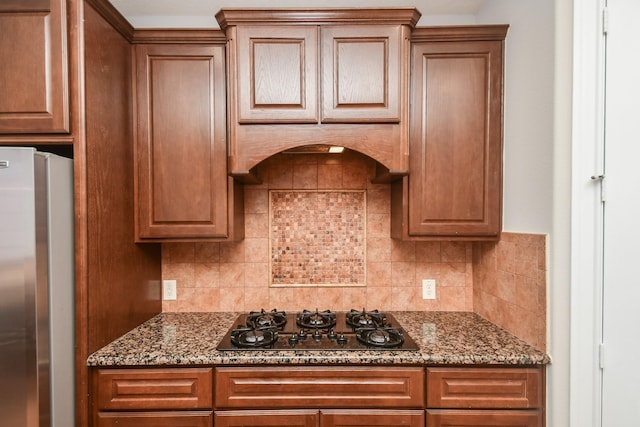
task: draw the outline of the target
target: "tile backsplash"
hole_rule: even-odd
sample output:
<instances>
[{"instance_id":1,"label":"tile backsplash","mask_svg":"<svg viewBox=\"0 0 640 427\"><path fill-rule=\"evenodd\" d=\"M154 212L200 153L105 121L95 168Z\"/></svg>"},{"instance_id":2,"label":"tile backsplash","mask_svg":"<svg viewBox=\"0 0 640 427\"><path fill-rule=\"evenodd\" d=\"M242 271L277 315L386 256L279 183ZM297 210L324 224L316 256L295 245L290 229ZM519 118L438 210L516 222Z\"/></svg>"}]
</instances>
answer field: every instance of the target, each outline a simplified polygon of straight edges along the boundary
<instances>
[{"instance_id":1,"label":"tile backsplash","mask_svg":"<svg viewBox=\"0 0 640 427\"><path fill-rule=\"evenodd\" d=\"M475 243L473 253L474 311L541 350L546 351L547 266L547 235L541 234L503 233L500 242L484 243Z\"/></svg>"},{"instance_id":2,"label":"tile backsplash","mask_svg":"<svg viewBox=\"0 0 640 427\"><path fill-rule=\"evenodd\" d=\"M352 308L361 308L402 311L413 310L475 311L541 349L545 347L546 304L543 289L546 282L544 257L545 247L544 236L505 233L505 237L497 243L445 242L416 242L400 241L390 238L390 185L370 183L375 173L375 162L366 156L350 151L339 154L277 154L257 166L263 184L245 186L245 240L238 242L206 243L162 243L162 278L177 280L177 301L163 301L163 311L243 311L275 308L285 310L316 309L348 310ZM289 190L288 195L301 190L335 192L361 190L366 193L366 233L364 245L364 286L349 284L327 287L270 286L272 279L270 268L272 246L269 227L270 194L271 190ZM422 300L422 279L436 279L436 300Z\"/></svg>"},{"instance_id":3,"label":"tile backsplash","mask_svg":"<svg viewBox=\"0 0 640 427\"><path fill-rule=\"evenodd\" d=\"M270 244L269 277L271 286L365 286L366 224L366 193L362 190L351 191L337 190L269 190L269 240Z\"/></svg>"}]
</instances>

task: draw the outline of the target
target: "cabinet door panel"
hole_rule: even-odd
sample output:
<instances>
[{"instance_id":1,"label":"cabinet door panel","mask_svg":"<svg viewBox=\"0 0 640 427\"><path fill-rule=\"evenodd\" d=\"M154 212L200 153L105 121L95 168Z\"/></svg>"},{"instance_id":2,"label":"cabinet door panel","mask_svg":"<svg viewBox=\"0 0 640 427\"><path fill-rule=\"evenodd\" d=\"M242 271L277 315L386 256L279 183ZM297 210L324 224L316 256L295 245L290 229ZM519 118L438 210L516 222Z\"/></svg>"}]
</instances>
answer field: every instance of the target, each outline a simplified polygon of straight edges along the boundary
<instances>
[{"instance_id":1,"label":"cabinet door panel","mask_svg":"<svg viewBox=\"0 0 640 427\"><path fill-rule=\"evenodd\" d=\"M242 27L237 29L237 93L238 123L264 123L279 122L316 123L318 119L317 94L318 90L317 75L317 27L273 27Z\"/></svg>"},{"instance_id":2,"label":"cabinet door panel","mask_svg":"<svg viewBox=\"0 0 640 427\"><path fill-rule=\"evenodd\" d=\"M33 0L20 2L6 2L0 5L0 86L0 133L65 133L69 131L68 62L67 54L66 0Z\"/></svg>"},{"instance_id":3,"label":"cabinet door panel","mask_svg":"<svg viewBox=\"0 0 640 427\"><path fill-rule=\"evenodd\" d=\"M410 174L408 178L408 235L413 236L425 235L447 237L470 236L498 236L501 230L502 166L502 55L501 42L416 43L413 48L410 154Z\"/></svg>"},{"instance_id":4,"label":"cabinet door panel","mask_svg":"<svg viewBox=\"0 0 640 427\"><path fill-rule=\"evenodd\" d=\"M320 414L320 427L349 427L364 426L373 427L377 426L386 427L423 427L424 423L425 415L423 410L357 410L322 410Z\"/></svg>"},{"instance_id":5,"label":"cabinet door panel","mask_svg":"<svg viewBox=\"0 0 640 427\"><path fill-rule=\"evenodd\" d=\"M138 238L171 238L226 237L228 233L227 202L228 182L226 174L226 102L223 46L138 45L136 49L137 76L136 101L137 133L136 137L137 219Z\"/></svg>"},{"instance_id":6,"label":"cabinet door panel","mask_svg":"<svg viewBox=\"0 0 640 427\"><path fill-rule=\"evenodd\" d=\"M99 412L96 416L95 426L98 427L213 427L213 421L212 411L187 411L183 412Z\"/></svg>"},{"instance_id":7,"label":"cabinet door panel","mask_svg":"<svg viewBox=\"0 0 640 427\"><path fill-rule=\"evenodd\" d=\"M427 427L543 427L542 413L538 410L435 410L427 409Z\"/></svg>"},{"instance_id":8,"label":"cabinet door panel","mask_svg":"<svg viewBox=\"0 0 640 427\"><path fill-rule=\"evenodd\" d=\"M400 122L401 58L404 50L401 43L401 30L399 26L328 26L322 28L323 107L322 116L322 123L341 122Z\"/></svg>"},{"instance_id":9,"label":"cabinet door panel","mask_svg":"<svg viewBox=\"0 0 640 427\"><path fill-rule=\"evenodd\" d=\"M318 410L280 410L276 411L262 410L240 410L238 411L215 411L214 423L216 427L281 427L285 426L292 427L318 427Z\"/></svg>"}]
</instances>

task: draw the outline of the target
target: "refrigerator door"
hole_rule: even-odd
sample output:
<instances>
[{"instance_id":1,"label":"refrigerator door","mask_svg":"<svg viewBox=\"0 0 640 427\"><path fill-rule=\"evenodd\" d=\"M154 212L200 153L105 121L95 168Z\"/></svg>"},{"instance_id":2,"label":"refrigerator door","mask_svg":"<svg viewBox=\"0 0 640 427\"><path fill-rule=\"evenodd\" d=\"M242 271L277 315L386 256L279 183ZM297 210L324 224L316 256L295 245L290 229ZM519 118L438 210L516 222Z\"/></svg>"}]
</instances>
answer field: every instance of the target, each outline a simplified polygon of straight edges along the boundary
<instances>
[{"instance_id":1,"label":"refrigerator door","mask_svg":"<svg viewBox=\"0 0 640 427\"><path fill-rule=\"evenodd\" d=\"M38 364L36 300L36 242L34 150L13 148L0 150L0 235L0 376L3 380L0 387L0 412L7 425L34 427L39 426L40 411L39 382L49 383L47 377L38 378ZM48 410L41 416L48 422ZM44 390L45 398L48 402L48 393Z\"/></svg>"},{"instance_id":2,"label":"refrigerator door","mask_svg":"<svg viewBox=\"0 0 640 427\"><path fill-rule=\"evenodd\" d=\"M0 379L0 410L2 425L32 427L73 425L73 342L72 301L73 277L60 281L55 277L62 277L59 272L52 276L51 264L50 231L57 226L50 218L52 200L67 205L66 214L72 219L72 188L59 198L50 193L49 155L40 155L30 148L0 148ZM63 365L67 375L65 388L53 388L57 399L60 393L61 405L63 413L71 413L71 419L67 415L64 422L54 422L52 418L52 366ZM63 306L65 322L60 337L52 335L50 305L60 299L60 290L66 302ZM67 250L54 260L66 271L73 272L73 255L69 256ZM64 347L65 356L52 352L51 344L55 342L58 348L58 337ZM67 226L63 239L72 244L73 234ZM71 171L69 162L62 168Z\"/></svg>"},{"instance_id":3,"label":"refrigerator door","mask_svg":"<svg viewBox=\"0 0 640 427\"><path fill-rule=\"evenodd\" d=\"M51 427L73 427L75 419L74 370L74 252L73 169L73 160L49 154L41 154L44 160L47 189L46 205L48 248L49 316L50 354Z\"/></svg>"}]
</instances>

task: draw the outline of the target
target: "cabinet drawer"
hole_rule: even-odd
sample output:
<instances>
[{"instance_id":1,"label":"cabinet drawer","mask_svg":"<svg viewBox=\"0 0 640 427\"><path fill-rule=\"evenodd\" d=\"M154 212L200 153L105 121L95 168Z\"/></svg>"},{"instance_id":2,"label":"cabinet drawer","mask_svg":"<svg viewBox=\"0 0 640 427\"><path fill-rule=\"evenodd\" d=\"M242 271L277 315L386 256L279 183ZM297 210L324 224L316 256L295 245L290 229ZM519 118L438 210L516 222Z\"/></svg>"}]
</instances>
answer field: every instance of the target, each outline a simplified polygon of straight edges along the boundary
<instances>
[{"instance_id":1,"label":"cabinet drawer","mask_svg":"<svg viewBox=\"0 0 640 427\"><path fill-rule=\"evenodd\" d=\"M212 409L212 368L176 368L174 369L101 369L94 373L94 394L99 410L175 409Z\"/></svg>"},{"instance_id":2,"label":"cabinet drawer","mask_svg":"<svg viewBox=\"0 0 640 427\"><path fill-rule=\"evenodd\" d=\"M427 368L427 408L534 408L540 407L542 403L543 381L542 370L535 368L476 368Z\"/></svg>"},{"instance_id":3,"label":"cabinet drawer","mask_svg":"<svg viewBox=\"0 0 640 427\"><path fill-rule=\"evenodd\" d=\"M216 368L215 395L215 408L292 408L299 407L326 408L391 408L422 408L424 403L424 371L420 368L406 368L372 367L365 368L321 367L253 368Z\"/></svg>"},{"instance_id":4,"label":"cabinet drawer","mask_svg":"<svg viewBox=\"0 0 640 427\"><path fill-rule=\"evenodd\" d=\"M427 426L432 427L534 427L543 427L541 410L427 410Z\"/></svg>"},{"instance_id":5,"label":"cabinet drawer","mask_svg":"<svg viewBox=\"0 0 640 427\"><path fill-rule=\"evenodd\" d=\"M423 410L361 410L353 409L351 410L322 410L320 413L320 425L323 427L355 427L360 426L377 427L424 427L424 423L425 415Z\"/></svg>"},{"instance_id":6,"label":"cabinet drawer","mask_svg":"<svg viewBox=\"0 0 640 427\"><path fill-rule=\"evenodd\" d=\"M165 427L212 427L213 411L185 411L183 412L102 412L98 413L94 425L97 427L156 427L160 426Z\"/></svg>"},{"instance_id":7,"label":"cabinet drawer","mask_svg":"<svg viewBox=\"0 0 640 427\"><path fill-rule=\"evenodd\" d=\"M283 426L298 427L318 427L318 410L245 410L223 411L215 411L214 422L215 427L244 427L248 426L255 427L279 427Z\"/></svg>"}]
</instances>

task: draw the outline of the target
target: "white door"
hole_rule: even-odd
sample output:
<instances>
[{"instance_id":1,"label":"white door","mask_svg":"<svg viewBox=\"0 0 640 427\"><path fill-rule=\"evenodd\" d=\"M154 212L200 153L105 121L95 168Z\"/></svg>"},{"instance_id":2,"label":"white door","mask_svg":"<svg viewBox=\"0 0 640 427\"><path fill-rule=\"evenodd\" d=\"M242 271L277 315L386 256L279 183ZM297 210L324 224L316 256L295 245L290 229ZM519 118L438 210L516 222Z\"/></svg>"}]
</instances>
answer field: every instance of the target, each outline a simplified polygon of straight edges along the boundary
<instances>
[{"instance_id":1,"label":"white door","mask_svg":"<svg viewBox=\"0 0 640 427\"><path fill-rule=\"evenodd\" d=\"M608 0L608 23L606 56L605 167L603 305L603 332L604 355L602 377L602 427L640 426L640 296L640 47L640 0Z\"/></svg>"}]
</instances>

